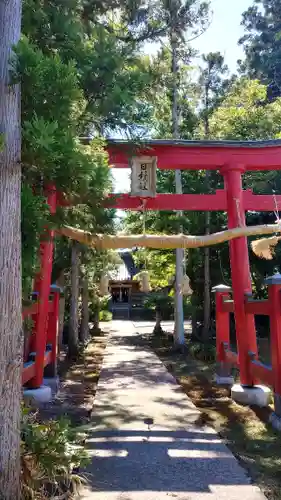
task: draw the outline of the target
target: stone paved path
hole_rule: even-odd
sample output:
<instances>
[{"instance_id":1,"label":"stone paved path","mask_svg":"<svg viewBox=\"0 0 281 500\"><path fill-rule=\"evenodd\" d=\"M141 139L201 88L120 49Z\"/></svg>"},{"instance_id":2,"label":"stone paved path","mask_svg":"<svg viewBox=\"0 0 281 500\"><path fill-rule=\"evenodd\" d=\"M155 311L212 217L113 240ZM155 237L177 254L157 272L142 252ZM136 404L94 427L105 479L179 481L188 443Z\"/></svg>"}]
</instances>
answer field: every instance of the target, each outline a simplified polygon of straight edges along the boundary
<instances>
[{"instance_id":1,"label":"stone paved path","mask_svg":"<svg viewBox=\"0 0 281 500\"><path fill-rule=\"evenodd\" d=\"M88 470L90 485L83 498L91 500L228 500L261 500L265 498L258 488L252 485L249 479L232 454L211 427L202 427L199 419L200 413L156 356L137 343L137 331L147 331L146 325L127 322L112 322L112 331L105 355L103 368L98 386L93 414L93 429L89 438L88 447L93 460Z\"/></svg>"}]
</instances>

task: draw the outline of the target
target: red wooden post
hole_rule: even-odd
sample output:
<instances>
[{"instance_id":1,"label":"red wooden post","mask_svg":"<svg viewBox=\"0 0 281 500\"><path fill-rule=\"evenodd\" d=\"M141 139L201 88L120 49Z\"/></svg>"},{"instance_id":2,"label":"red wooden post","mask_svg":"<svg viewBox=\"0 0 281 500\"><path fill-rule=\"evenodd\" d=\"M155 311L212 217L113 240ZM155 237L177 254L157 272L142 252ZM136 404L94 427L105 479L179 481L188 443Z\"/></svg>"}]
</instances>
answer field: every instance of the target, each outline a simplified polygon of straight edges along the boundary
<instances>
[{"instance_id":1,"label":"red wooden post","mask_svg":"<svg viewBox=\"0 0 281 500\"><path fill-rule=\"evenodd\" d=\"M251 292L251 281L247 239L244 237L230 241L230 255L232 282L237 342L239 358L240 374L241 384L247 386L253 386L255 382L251 374L250 366L249 351L257 353L257 346L254 316L250 314L246 314L244 305L245 299L245 294ZM240 165L227 166L220 171L224 177L227 194L228 222L229 228L238 227L243 227L245 224L245 213L243 205L242 174L244 167Z\"/></svg>"},{"instance_id":2,"label":"red wooden post","mask_svg":"<svg viewBox=\"0 0 281 500\"><path fill-rule=\"evenodd\" d=\"M229 312L225 312L223 309L223 303L225 299L230 299L231 288L227 286L223 285L218 285L211 290L216 293L216 342L217 364L217 379L221 378L230 377L230 368L229 363L226 362L225 353L225 344L230 345L230 333Z\"/></svg>"},{"instance_id":3,"label":"red wooden post","mask_svg":"<svg viewBox=\"0 0 281 500\"><path fill-rule=\"evenodd\" d=\"M49 295L50 291L52 267L53 253L53 245L54 230L50 231L47 231L40 246L41 262L41 268L40 273L35 282L35 290L39 292L38 315L35 330L34 349L36 353L35 364L36 375L31 381L30 386L34 388L40 387L43 381L44 367L44 359L46 347L47 333L47 325L49 305ZM49 205L51 214L54 214L56 210L56 190L54 186L50 186L47 190L47 201Z\"/></svg>"},{"instance_id":4,"label":"red wooden post","mask_svg":"<svg viewBox=\"0 0 281 500\"><path fill-rule=\"evenodd\" d=\"M53 305L52 312L49 312L49 315L47 331L47 344L51 345L52 352L51 359L51 363L45 369L44 375L47 377L55 377L57 374L57 351L59 320L59 306L61 289L55 285L51 285L51 293L53 297Z\"/></svg>"},{"instance_id":5,"label":"red wooden post","mask_svg":"<svg viewBox=\"0 0 281 500\"><path fill-rule=\"evenodd\" d=\"M271 360L273 373L274 387L274 397L275 413L281 418L281 275L277 274L266 279L265 282L269 287L270 322L270 333L271 355Z\"/></svg>"}]
</instances>

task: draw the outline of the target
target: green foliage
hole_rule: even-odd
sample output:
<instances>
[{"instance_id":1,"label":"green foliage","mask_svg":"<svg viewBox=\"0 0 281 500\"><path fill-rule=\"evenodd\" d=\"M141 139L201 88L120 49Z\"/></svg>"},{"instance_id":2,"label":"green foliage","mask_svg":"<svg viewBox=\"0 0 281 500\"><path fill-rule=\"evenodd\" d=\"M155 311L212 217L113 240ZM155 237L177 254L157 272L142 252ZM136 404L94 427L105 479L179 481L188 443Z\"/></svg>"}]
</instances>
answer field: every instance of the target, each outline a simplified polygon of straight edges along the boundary
<instances>
[{"instance_id":1,"label":"green foliage","mask_svg":"<svg viewBox=\"0 0 281 500\"><path fill-rule=\"evenodd\" d=\"M171 89L172 85L171 64L171 54L169 49L164 46L152 60L151 67L154 82L151 90L147 92L146 98L151 109L151 118L148 124L150 128L149 132L153 137L162 139L165 138L172 138L172 110L171 106L172 94ZM193 135L194 130L198 123L198 119L195 112L198 101L194 91L194 84L192 81L192 67L188 64L181 63L180 65L178 78L180 82L178 89L179 127L180 131L180 137L184 139L191 139Z\"/></svg>"},{"instance_id":2,"label":"green foliage","mask_svg":"<svg viewBox=\"0 0 281 500\"><path fill-rule=\"evenodd\" d=\"M101 9L102 2L98 2L86 0L72 0L70 6L65 4L64 0L42 4L37 0L25 0L23 8L23 29L26 36L46 55L58 55L64 63L75 61L77 75L79 75L79 84L84 96L86 105L82 109L82 114L80 118L80 133L84 134L93 133L93 129L102 134L106 131L116 129L126 130L147 118L147 106L143 99L145 91L149 89L151 84L150 72L147 67L147 58L140 56L133 38L125 36L138 25L142 28L143 24L141 20L137 21L140 6L129 1L122 6L114 2L104 2ZM115 18L120 20L120 24L109 20ZM101 11L106 15L98 16Z\"/></svg>"},{"instance_id":3,"label":"green foliage","mask_svg":"<svg viewBox=\"0 0 281 500\"><path fill-rule=\"evenodd\" d=\"M23 0L22 40L15 50L17 57L14 61L15 78L20 80L22 92L22 153L23 175L26 184L34 186L36 192L51 182L70 199L72 206L58 211L54 223L67 224L94 231L113 231L114 210L104 210L102 202L106 193L111 190L110 172L103 142L97 138L107 131L135 129L148 120L151 110L144 98L153 78L149 58L142 56L134 39L144 20L139 17L142 6L128 1L122 7L114 1L99 2L86 0L72 0L66 4L64 0L53 1L45 3L40 0ZM94 273L97 284L104 256L83 247L82 263L91 277ZM54 277L69 266L69 242L65 239L56 242ZM149 10L145 16L145 32L155 28L157 23L153 26L151 15L153 11ZM79 136L91 134L97 137L91 144L80 144ZM31 246L25 251L36 254L36 247ZM120 23L109 21L115 17ZM37 242L40 233L38 225ZM28 248L28 237L25 242Z\"/></svg>"},{"instance_id":4,"label":"green foliage","mask_svg":"<svg viewBox=\"0 0 281 500\"><path fill-rule=\"evenodd\" d=\"M106 228L113 216L112 211L105 211L101 204L106 188L110 187L110 176L103 142L97 139L88 145L81 144L77 137L78 120L84 108L83 92L80 88L77 70L73 62L63 62L59 54L45 54L30 42L25 37L16 49L17 56L16 74L20 76L22 87L22 149L23 177L26 186L22 197L23 225L22 229L23 241L23 280L24 290L28 288L37 269L39 239L48 220L44 198L40 195L36 198L36 193L41 191L42 179L44 187L50 182L55 184L60 191L65 191L70 200L75 197L73 207L58 211L56 218L57 225L67 223L90 229L102 226ZM35 186L35 197L33 201L30 185ZM60 255L66 255L64 250Z\"/></svg>"},{"instance_id":5,"label":"green foliage","mask_svg":"<svg viewBox=\"0 0 281 500\"><path fill-rule=\"evenodd\" d=\"M243 47L246 54L246 60L241 62L241 70L251 78L256 78L267 86L267 94L270 101L281 95L281 72L280 65L281 55L280 32L281 3L280 0L255 0L253 5L243 14L243 19L242 24L245 29L245 35L241 38L240 43Z\"/></svg>"},{"instance_id":6,"label":"green foliage","mask_svg":"<svg viewBox=\"0 0 281 500\"><path fill-rule=\"evenodd\" d=\"M210 133L212 138L223 139L249 140L266 139L270 139L279 136L281 130L280 126L281 112L281 98L272 103L267 104L267 91L266 87L255 80L248 80L243 78L234 83L226 97L219 108L214 112L210 120Z\"/></svg>"},{"instance_id":7,"label":"green foliage","mask_svg":"<svg viewBox=\"0 0 281 500\"><path fill-rule=\"evenodd\" d=\"M27 37L22 37L21 41L15 49L17 57L17 64L15 70L20 77L24 90L22 97L22 117L24 122L32 119L34 115L38 116L47 121L57 122L60 128L71 128L76 117L75 110L78 111L78 105L75 109L74 104L80 104L83 94L79 87L79 80L76 66L74 61L64 62L60 55L56 53L48 55L44 54L41 50L29 41Z\"/></svg>"},{"instance_id":8,"label":"green foliage","mask_svg":"<svg viewBox=\"0 0 281 500\"><path fill-rule=\"evenodd\" d=\"M276 138L280 136L281 101L279 97L273 102L267 102L267 87L256 80L242 78L234 82L221 104L213 113L210 119L210 133L212 138L219 139L235 139L245 140L268 139ZM281 182L280 172L247 172L244 177L244 187L253 189L257 193L273 194L273 191L280 192ZM280 252L277 248L277 257L270 263L254 256L249 247L252 277L254 284L254 291L258 298L263 298L265 293L264 282L264 276L273 274L278 267ZM221 269L221 278L216 281L231 284L229 275L228 252L225 246L211 250L212 254L217 254L217 264L215 260L211 263L211 272ZM273 214L256 212L247 214L247 225L257 224L272 223L276 220ZM222 213L214 216L219 218L221 224L225 224ZM212 223L213 230L219 229L223 227Z\"/></svg>"},{"instance_id":9,"label":"green foliage","mask_svg":"<svg viewBox=\"0 0 281 500\"><path fill-rule=\"evenodd\" d=\"M173 311L174 304L174 300L172 296L159 291L160 292L154 292L150 293L144 303L145 307L149 309L153 309L160 313L161 319L165 318L169 319Z\"/></svg>"},{"instance_id":10,"label":"green foliage","mask_svg":"<svg viewBox=\"0 0 281 500\"><path fill-rule=\"evenodd\" d=\"M43 233L45 227L49 220L49 210L44 197L40 195L35 195L29 184L23 183L22 186L22 204L21 223L22 245L22 277L23 297L27 299L32 290L31 289L32 279L39 268L39 252L40 238Z\"/></svg>"},{"instance_id":11,"label":"green foliage","mask_svg":"<svg viewBox=\"0 0 281 500\"><path fill-rule=\"evenodd\" d=\"M170 282L172 280L175 273L175 258L173 253L168 251L155 250L143 249L144 250L139 250L134 253L134 259L137 268L142 269L146 269L149 273L149 279L152 289L166 287Z\"/></svg>"},{"instance_id":12,"label":"green foliage","mask_svg":"<svg viewBox=\"0 0 281 500\"><path fill-rule=\"evenodd\" d=\"M110 322L112 319L112 313L110 311L106 310L101 310L99 313L99 320L105 322Z\"/></svg>"},{"instance_id":13,"label":"green foliage","mask_svg":"<svg viewBox=\"0 0 281 500\"><path fill-rule=\"evenodd\" d=\"M224 57L218 52L212 52L202 56L203 64L200 68L198 85L199 83L199 94L201 103L200 116L202 123L200 124L203 130L201 131L200 136L206 139L208 139L210 135L209 124L209 120L215 110L219 105L225 94L228 83L225 76L228 71L228 67L224 64Z\"/></svg>"},{"instance_id":14,"label":"green foliage","mask_svg":"<svg viewBox=\"0 0 281 500\"><path fill-rule=\"evenodd\" d=\"M28 409L23 408L22 414L21 431L21 477L22 497L24 500L45 499L52 497L69 498L75 497L83 481L74 471L81 466L85 466L88 460L87 454L82 443L83 437L74 429L66 419L56 420L51 420L47 422L40 422L36 414Z\"/></svg>"}]
</instances>

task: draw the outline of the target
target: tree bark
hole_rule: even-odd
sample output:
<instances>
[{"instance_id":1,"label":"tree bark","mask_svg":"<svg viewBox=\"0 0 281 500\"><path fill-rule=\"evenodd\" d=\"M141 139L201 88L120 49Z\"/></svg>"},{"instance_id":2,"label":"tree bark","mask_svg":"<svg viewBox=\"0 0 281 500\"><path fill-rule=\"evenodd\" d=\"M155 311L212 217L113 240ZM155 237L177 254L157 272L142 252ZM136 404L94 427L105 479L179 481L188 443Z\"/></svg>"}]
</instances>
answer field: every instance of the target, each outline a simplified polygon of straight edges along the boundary
<instances>
[{"instance_id":1,"label":"tree bark","mask_svg":"<svg viewBox=\"0 0 281 500\"><path fill-rule=\"evenodd\" d=\"M210 325L211 306L210 285L210 250L208 246L204 250L204 309L204 313L203 336L203 341L207 341L209 339ZM208 235L210 234L210 212L205 212L205 234Z\"/></svg>"},{"instance_id":2,"label":"tree bark","mask_svg":"<svg viewBox=\"0 0 281 500\"><path fill-rule=\"evenodd\" d=\"M86 274L83 276L82 285L82 315L80 331L80 340L82 343L86 343L89 337L89 300L88 277Z\"/></svg>"},{"instance_id":3,"label":"tree bark","mask_svg":"<svg viewBox=\"0 0 281 500\"><path fill-rule=\"evenodd\" d=\"M98 304L97 307L97 308L95 312L94 319L94 331L95 333L99 333L100 331L100 319L99 321L100 308Z\"/></svg>"},{"instance_id":4,"label":"tree bark","mask_svg":"<svg viewBox=\"0 0 281 500\"><path fill-rule=\"evenodd\" d=\"M1 0L0 5L0 137L3 143L2 152L0 147L0 498L7 500L20 500L20 422L21 408L23 344L21 302L22 298L21 285L21 207L20 203L21 195L21 175L20 154L21 150L20 135L20 89L18 84L10 85L9 77L10 61L13 46L18 43L20 36L21 14L21 0Z\"/></svg>"},{"instance_id":5,"label":"tree bark","mask_svg":"<svg viewBox=\"0 0 281 500\"><path fill-rule=\"evenodd\" d=\"M176 248L176 273L175 296L175 305L174 316L175 320L174 337L174 341L176 345L184 345L185 342L184 327L183 296L181 292L182 282L183 284L185 252L183 248ZM177 23L176 15L177 15L176 11L171 13L172 22L171 35L172 65L171 69L172 71L172 133L174 139L179 139L180 134L179 131L179 118L178 95L179 78L178 57L177 51L178 47L178 38L175 29L174 29ZM182 194L182 178L180 170L175 170L175 176L176 194ZM178 212L179 217L182 217L183 213L182 212Z\"/></svg>"},{"instance_id":6,"label":"tree bark","mask_svg":"<svg viewBox=\"0 0 281 500\"><path fill-rule=\"evenodd\" d=\"M78 356L79 348L78 330L79 328L79 279L80 259L80 255L79 244L74 241L72 245L71 260L71 286L70 309L69 329L68 342L68 354L70 358L74 358Z\"/></svg>"},{"instance_id":7,"label":"tree bark","mask_svg":"<svg viewBox=\"0 0 281 500\"><path fill-rule=\"evenodd\" d=\"M211 297L210 270L210 250L208 246L204 250L204 294L203 313L204 319L202 336L205 343L209 340L210 327L211 307ZM211 219L210 212L205 212L205 235L210 235L210 225ZM209 193L209 184L210 172L206 170L205 179L206 189ZM207 139L209 136L209 121L206 117L205 128L205 135ZM208 105L208 101L206 101L206 105Z\"/></svg>"},{"instance_id":8,"label":"tree bark","mask_svg":"<svg viewBox=\"0 0 281 500\"><path fill-rule=\"evenodd\" d=\"M156 321L153 333L156 335L161 335L159 334L163 333L163 332L161 324L162 320L162 316L161 312L157 307L156 309Z\"/></svg>"}]
</instances>

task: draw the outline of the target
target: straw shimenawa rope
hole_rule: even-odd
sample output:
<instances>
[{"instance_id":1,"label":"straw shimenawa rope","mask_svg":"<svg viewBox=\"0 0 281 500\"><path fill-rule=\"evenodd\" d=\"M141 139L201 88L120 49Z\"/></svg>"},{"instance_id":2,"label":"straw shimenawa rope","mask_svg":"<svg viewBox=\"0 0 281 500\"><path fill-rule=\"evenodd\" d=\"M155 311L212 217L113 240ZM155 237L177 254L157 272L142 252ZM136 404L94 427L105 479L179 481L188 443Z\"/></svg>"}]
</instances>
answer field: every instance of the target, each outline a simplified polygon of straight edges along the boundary
<instances>
[{"instance_id":1,"label":"straw shimenawa rope","mask_svg":"<svg viewBox=\"0 0 281 500\"><path fill-rule=\"evenodd\" d=\"M196 248L215 245L241 237L281 233L280 225L273 224L271 225L263 225L239 227L226 230L208 235L198 236L185 235L181 234L175 235L151 235L147 234L135 235L127 235L121 234L117 235L95 234L68 226L59 229L58 232L63 235L79 242L100 250L125 248L144 247L159 249L192 248ZM276 245L279 240L277 236L273 238L263 239L268 242L266 249L274 246L271 241L277 237ZM258 242L254 242L253 247L254 253L259 252Z\"/></svg>"}]
</instances>

